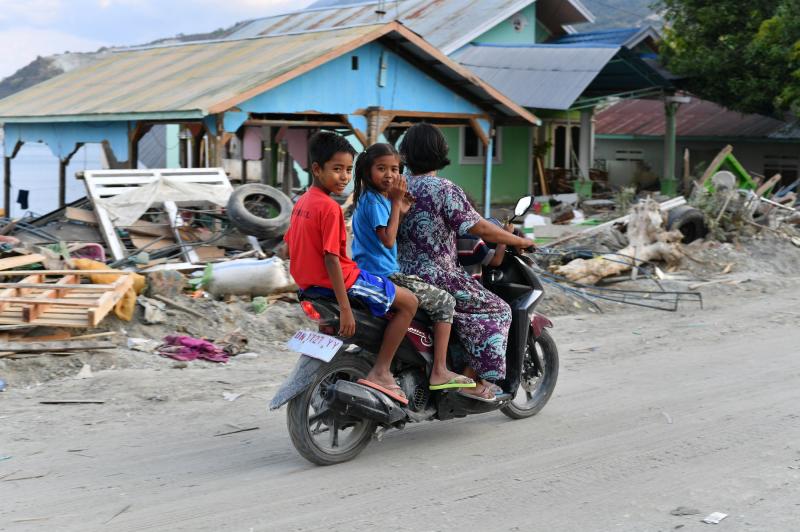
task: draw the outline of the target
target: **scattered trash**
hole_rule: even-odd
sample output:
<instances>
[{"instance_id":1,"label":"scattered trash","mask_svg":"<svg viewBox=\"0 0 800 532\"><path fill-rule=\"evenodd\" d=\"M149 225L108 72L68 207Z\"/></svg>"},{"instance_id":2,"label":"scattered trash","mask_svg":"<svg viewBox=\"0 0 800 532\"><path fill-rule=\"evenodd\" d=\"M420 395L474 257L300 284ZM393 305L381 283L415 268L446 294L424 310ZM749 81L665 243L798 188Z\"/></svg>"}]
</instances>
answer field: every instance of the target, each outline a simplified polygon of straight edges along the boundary
<instances>
[{"instance_id":1,"label":"scattered trash","mask_svg":"<svg viewBox=\"0 0 800 532\"><path fill-rule=\"evenodd\" d=\"M38 402L41 404L53 405L70 404L104 404L106 400L86 399L54 399L52 400L42 400Z\"/></svg>"},{"instance_id":2,"label":"scattered trash","mask_svg":"<svg viewBox=\"0 0 800 532\"><path fill-rule=\"evenodd\" d=\"M152 339L140 338L127 338L127 347L133 350L150 353L155 353L161 345L161 342Z\"/></svg>"},{"instance_id":3,"label":"scattered trash","mask_svg":"<svg viewBox=\"0 0 800 532\"><path fill-rule=\"evenodd\" d=\"M662 412L662 414L666 420L668 424L673 424L673 420L671 416L666 412Z\"/></svg>"},{"instance_id":4,"label":"scattered trash","mask_svg":"<svg viewBox=\"0 0 800 532\"><path fill-rule=\"evenodd\" d=\"M269 305L268 301L265 297L261 296L256 296L258 297L253 298L251 306L252 309L255 314L261 314L266 311Z\"/></svg>"},{"instance_id":5,"label":"scattered trash","mask_svg":"<svg viewBox=\"0 0 800 532\"><path fill-rule=\"evenodd\" d=\"M244 394L241 393L223 392L223 396L224 400L232 402L236 400Z\"/></svg>"},{"instance_id":6,"label":"scattered trash","mask_svg":"<svg viewBox=\"0 0 800 532\"><path fill-rule=\"evenodd\" d=\"M232 431L217 434L213 435L216 437L235 434L243 432L258 430L260 427L256 426L255 427L243 428Z\"/></svg>"},{"instance_id":7,"label":"scattered trash","mask_svg":"<svg viewBox=\"0 0 800 532\"><path fill-rule=\"evenodd\" d=\"M120 515L124 513L129 510L132 506L132 504L129 504L120 510L103 524L107 524Z\"/></svg>"},{"instance_id":8,"label":"scattered trash","mask_svg":"<svg viewBox=\"0 0 800 532\"><path fill-rule=\"evenodd\" d=\"M166 307L165 303L148 298L140 294L137 298L137 304L142 307L144 311L142 321L146 324L158 324L167 322Z\"/></svg>"},{"instance_id":9,"label":"scattered trash","mask_svg":"<svg viewBox=\"0 0 800 532\"><path fill-rule=\"evenodd\" d=\"M728 517L728 514L723 513L719 512L714 512L703 518L702 522L709 524L719 524L723 520Z\"/></svg>"},{"instance_id":10,"label":"scattered trash","mask_svg":"<svg viewBox=\"0 0 800 532\"><path fill-rule=\"evenodd\" d=\"M0 461L4 461L8 460L12 458L12 456L7 455L5 456L0 456Z\"/></svg>"},{"instance_id":11,"label":"scattered trash","mask_svg":"<svg viewBox=\"0 0 800 532\"><path fill-rule=\"evenodd\" d=\"M83 364L81 370L76 374L75 379L88 379L93 377L93 373L89 364Z\"/></svg>"},{"instance_id":12,"label":"scattered trash","mask_svg":"<svg viewBox=\"0 0 800 532\"><path fill-rule=\"evenodd\" d=\"M214 362L228 362L228 355L220 347L207 340L187 336L172 335L165 337L161 345L158 350L158 354L181 361L189 361L198 359L202 359Z\"/></svg>"},{"instance_id":13,"label":"scattered trash","mask_svg":"<svg viewBox=\"0 0 800 532\"><path fill-rule=\"evenodd\" d=\"M3 379L0 379L0 392L2 392L6 390L7 384Z\"/></svg>"},{"instance_id":14,"label":"scattered trash","mask_svg":"<svg viewBox=\"0 0 800 532\"><path fill-rule=\"evenodd\" d=\"M700 510L689 507L684 506L680 506L670 511L670 514L674 516L680 516L695 515L700 514Z\"/></svg>"}]
</instances>

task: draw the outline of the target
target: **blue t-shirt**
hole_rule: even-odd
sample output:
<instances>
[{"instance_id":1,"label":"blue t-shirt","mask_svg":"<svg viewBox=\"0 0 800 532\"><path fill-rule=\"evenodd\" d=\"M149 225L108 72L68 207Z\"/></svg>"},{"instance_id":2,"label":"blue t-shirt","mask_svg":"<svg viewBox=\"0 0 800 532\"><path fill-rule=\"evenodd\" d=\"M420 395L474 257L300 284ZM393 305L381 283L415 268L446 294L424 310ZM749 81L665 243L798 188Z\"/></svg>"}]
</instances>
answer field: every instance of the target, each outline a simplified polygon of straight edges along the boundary
<instances>
[{"instance_id":1,"label":"blue t-shirt","mask_svg":"<svg viewBox=\"0 0 800 532\"><path fill-rule=\"evenodd\" d=\"M358 201L353 217L352 224L354 236L352 245L353 257L360 268L374 275L386 277L399 271L396 242L392 248L387 248L380 240L376 233L377 228L388 226L391 210L391 201L375 191L367 190Z\"/></svg>"}]
</instances>

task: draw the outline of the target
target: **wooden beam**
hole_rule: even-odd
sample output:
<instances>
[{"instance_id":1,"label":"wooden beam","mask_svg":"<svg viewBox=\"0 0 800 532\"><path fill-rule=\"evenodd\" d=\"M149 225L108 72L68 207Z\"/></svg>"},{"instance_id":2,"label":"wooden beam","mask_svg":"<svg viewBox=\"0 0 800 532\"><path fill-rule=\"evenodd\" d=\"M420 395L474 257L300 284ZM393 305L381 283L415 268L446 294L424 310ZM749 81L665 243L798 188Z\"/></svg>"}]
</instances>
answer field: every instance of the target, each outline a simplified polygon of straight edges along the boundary
<instances>
[{"instance_id":1,"label":"wooden beam","mask_svg":"<svg viewBox=\"0 0 800 532\"><path fill-rule=\"evenodd\" d=\"M41 262L47 258L43 255L39 254L30 254L15 257L11 257L0 259L0 270L10 270L17 267L24 266ZM25 272L26 274L30 274L32 272ZM5 271L2 275L7 275Z\"/></svg>"},{"instance_id":2,"label":"wooden beam","mask_svg":"<svg viewBox=\"0 0 800 532\"><path fill-rule=\"evenodd\" d=\"M261 182L268 185L272 184L273 159L272 140L272 127L270 126L262 125L261 130L261 144L262 148L261 161Z\"/></svg>"},{"instance_id":3,"label":"wooden beam","mask_svg":"<svg viewBox=\"0 0 800 532\"><path fill-rule=\"evenodd\" d=\"M79 283L78 277L74 275L66 275L56 282L53 287L40 293L36 294L36 299L41 299L57 301L66 301L61 299L65 294L68 289L58 286L61 285L75 284ZM42 304L34 303L29 306L22 307L22 317L24 322L30 323L37 319L42 313L51 308L51 304L46 303ZM6 298L0 298L0 302L6 300Z\"/></svg>"},{"instance_id":4,"label":"wooden beam","mask_svg":"<svg viewBox=\"0 0 800 532\"><path fill-rule=\"evenodd\" d=\"M4 178L3 182L4 204L4 215L7 217L11 217L11 157L4 156Z\"/></svg>"}]
</instances>

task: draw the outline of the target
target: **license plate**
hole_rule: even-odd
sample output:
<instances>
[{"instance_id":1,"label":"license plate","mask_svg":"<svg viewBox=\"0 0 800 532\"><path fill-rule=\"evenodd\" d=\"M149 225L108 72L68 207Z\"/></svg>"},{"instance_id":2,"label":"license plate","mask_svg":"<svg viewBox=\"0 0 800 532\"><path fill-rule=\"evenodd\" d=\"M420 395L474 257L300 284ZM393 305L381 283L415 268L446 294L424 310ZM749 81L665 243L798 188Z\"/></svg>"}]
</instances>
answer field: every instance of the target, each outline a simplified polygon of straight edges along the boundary
<instances>
[{"instance_id":1,"label":"license plate","mask_svg":"<svg viewBox=\"0 0 800 532\"><path fill-rule=\"evenodd\" d=\"M287 347L292 350L324 361L329 362L342 346L343 341L321 333L302 330L296 332L292 338L287 343Z\"/></svg>"}]
</instances>

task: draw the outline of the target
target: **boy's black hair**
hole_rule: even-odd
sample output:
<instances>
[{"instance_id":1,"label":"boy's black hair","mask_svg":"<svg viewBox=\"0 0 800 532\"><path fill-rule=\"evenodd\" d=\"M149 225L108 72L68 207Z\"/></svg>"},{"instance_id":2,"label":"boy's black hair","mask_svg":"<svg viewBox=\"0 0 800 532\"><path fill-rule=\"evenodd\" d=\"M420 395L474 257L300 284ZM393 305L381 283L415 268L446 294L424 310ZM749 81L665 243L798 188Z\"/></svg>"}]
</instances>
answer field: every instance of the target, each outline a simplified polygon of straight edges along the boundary
<instances>
[{"instance_id":1,"label":"boy's black hair","mask_svg":"<svg viewBox=\"0 0 800 532\"><path fill-rule=\"evenodd\" d=\"M439 170L450 164L448 157L449 147L441 131L433 125L424 122L416 124L407 130L403 139L400 144L399 149L403 161L413 175L420 175Z\"/></svg>"},{"instance_id":2,"label":"boy's black hair","mask_svg":"<svg viewBox=\"0 0 800 532\"><path fill-rule=\"evenodd\" d=\"M372 145L359 155L356 161L354 169L354 177L353 206L356 206L360 197L369 189L374 189L371 179L371 169L376 159L383 156L393 155L399 158L399 153L391 144L383 143L377 143Z\"/></svg>"},{"instance_id":3,"label":"boy's black hair","mask_svg":"<svg viewBox=\"0 0 800 532\"><path fill-rule=\"evenodd\" d=\"M348 153L355 157L356 151L348 141L343 136L331 131L320 131L312 135L309 141L309 172L313 163L317 163L321 167L332 158L337 153Z\"/></svg>"}]
</instances>

